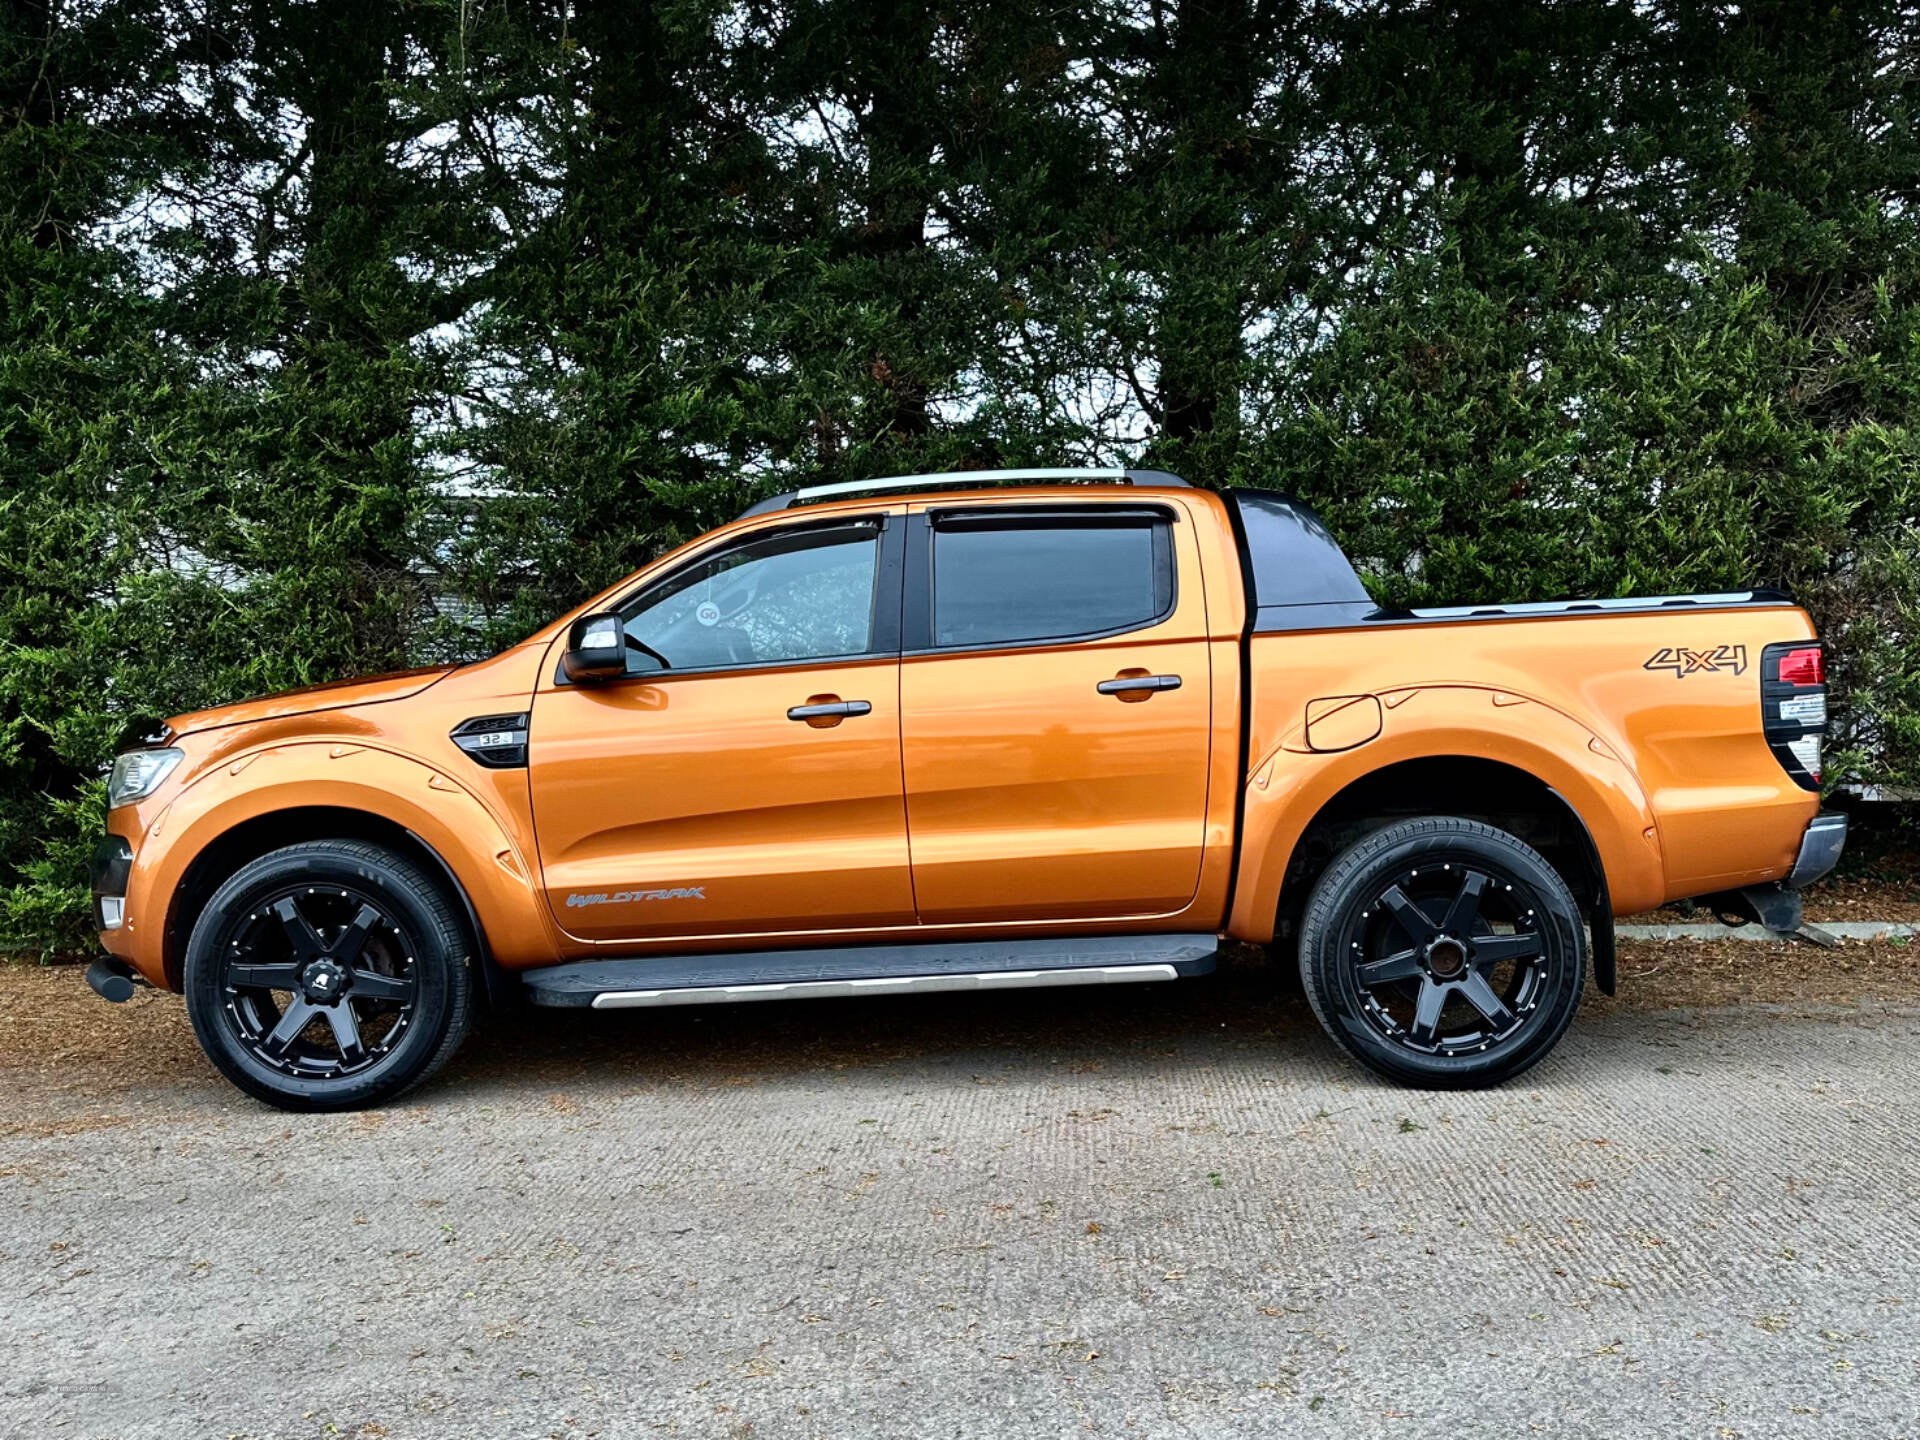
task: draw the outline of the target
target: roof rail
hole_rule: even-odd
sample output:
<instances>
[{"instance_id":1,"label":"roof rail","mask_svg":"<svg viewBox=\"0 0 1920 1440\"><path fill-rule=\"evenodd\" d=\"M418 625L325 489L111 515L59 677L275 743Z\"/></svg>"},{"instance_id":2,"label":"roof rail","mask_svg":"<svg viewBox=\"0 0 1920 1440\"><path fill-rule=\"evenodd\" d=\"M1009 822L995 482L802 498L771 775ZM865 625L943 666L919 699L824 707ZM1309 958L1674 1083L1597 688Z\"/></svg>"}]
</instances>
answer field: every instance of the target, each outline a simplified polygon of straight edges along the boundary
<instances>
[{"instance_id":1,"label":"roof rail","mask_svg":"<svg viewBox=\"0 0 1920 1440\"><path fill-rule=\"evenodd\" d=\"M822 500L896 490L930 490L954 488L977 488L1000 484L1110 484L1190 488L1182 478L1160 470L1039 468L959 471L833 483L799 489L762 500L740 514L742 519Z\"/></svg>"}]
</instances>

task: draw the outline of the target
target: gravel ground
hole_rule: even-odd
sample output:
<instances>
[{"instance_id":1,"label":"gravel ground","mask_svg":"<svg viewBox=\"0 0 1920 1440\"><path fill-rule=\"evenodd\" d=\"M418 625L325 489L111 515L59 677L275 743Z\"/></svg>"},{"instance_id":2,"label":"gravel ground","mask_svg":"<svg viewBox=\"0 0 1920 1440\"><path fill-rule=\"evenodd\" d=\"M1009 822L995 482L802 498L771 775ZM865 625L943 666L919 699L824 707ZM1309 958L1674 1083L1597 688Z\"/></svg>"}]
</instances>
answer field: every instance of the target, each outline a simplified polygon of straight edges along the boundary
<instances>
[{"instance_id":1,"label":"gravel ground","mask_svg":"<svg viewBox=\"0 0 1920 1440\"><path fill-rule=\"evenodd\" d=\"M211 1076L171 996L102 1006L72 971L0 970L0 1434L8 1436L904 1436L1220 1435L1901 1436L1920 1435L1920 1160L1912 1140L1920 998L1904 948L1628 946L1623 1001L1595 998L1549 1062L1500 1092L1451 1096L1386 1088L1341 1060L1276 974L1246 960L1208 981L1161 986L602 1014L533 1014L479 1033L440 1081L384 1112L312 1120L257 1108Z\"/></svg>"}]
</instances>

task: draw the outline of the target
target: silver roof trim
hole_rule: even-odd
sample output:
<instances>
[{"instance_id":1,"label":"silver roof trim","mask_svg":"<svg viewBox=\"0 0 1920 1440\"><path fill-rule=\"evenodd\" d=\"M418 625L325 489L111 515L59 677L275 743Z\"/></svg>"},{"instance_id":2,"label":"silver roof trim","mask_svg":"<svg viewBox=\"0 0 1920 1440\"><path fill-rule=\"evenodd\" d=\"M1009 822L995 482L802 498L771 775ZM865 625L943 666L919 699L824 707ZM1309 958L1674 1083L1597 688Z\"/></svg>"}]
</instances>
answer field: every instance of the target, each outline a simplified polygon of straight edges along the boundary
<instances>
[{"instance_id":1,"label":"silver roof trim","mask_svg":"<svg viewBox=\"0 0 1920 1440\"><path fill-rule=\"evenodd\" d=\"M800 504L840 496L864 495L897 490L926 490L958 487L984 487L1001 484L1068 483L1190 487L1179 477L1165 472L1119 468L1032 468L956 471L839 482L802 488L758 502L743 513L741 518L787 509Z\"/></svg>"},{"instance_id":2,"label":"silver roof trim","mask_svg":"<svg viewBox=\"0 0 1920 1440\"><path fill-rule=\"evenodd\" d=\"M1132 483L1124 469L1090 469L1045 468L1021 470L977 470L880 478L871 480L842 482L799 489L789 497L796 502L834 495L858 493L881 489L914 488L962 483L993 484L1035 480L1127 484Z\"/></svg>"},{"instance_id":3,"label":"silver roof trim","mask_svg":"<svg viewBox=\"0 0 1920 1440\"><path fill-rule=\"evenodd\" d=\"M1411 614L1423 619L1456 618L1501 615L1557 614L1573 611L1645 610L1666 607L1681 609L1698 606L1788 602L1745 591L1677 596L1639 597L1519 603L1502 605L1466 606L1412 609Z\"/></svg>"}]
</instances>

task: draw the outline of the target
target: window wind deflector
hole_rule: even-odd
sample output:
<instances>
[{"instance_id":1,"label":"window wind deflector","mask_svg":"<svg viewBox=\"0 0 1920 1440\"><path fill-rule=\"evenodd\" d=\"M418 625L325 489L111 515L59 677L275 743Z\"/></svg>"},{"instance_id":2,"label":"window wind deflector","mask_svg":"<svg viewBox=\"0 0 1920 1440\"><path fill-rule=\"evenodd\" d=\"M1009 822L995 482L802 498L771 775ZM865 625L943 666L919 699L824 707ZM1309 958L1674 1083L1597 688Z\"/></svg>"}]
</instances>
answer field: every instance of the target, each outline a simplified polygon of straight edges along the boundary
<instances>
[{"instance_id":1,"label":"window wind deflector","mask_svg":"<svg viewBox=\"0 0 1920 1440\"><path fill-rule=\"evenodd\" d=\"M1169 509L1156 506L1094 505L1068 509L1039 506L1002 505L989 508L936 510L929 513L935 530L996 530L1068 527L1083 529L1133 527L1174 522L1175 517Z\"/></svg>"}]
</instances>

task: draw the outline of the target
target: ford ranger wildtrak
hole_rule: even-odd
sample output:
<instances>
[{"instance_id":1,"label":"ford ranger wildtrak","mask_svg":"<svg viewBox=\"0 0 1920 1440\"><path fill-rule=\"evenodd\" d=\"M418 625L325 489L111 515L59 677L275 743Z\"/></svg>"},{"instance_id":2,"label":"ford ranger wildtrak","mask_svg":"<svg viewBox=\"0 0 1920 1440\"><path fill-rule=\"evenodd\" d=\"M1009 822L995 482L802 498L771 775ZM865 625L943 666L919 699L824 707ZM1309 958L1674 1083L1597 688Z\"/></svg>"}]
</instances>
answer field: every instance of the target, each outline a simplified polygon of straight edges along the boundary
<instances>
[{"instance_id":1,"label":"ford ranger wildtrak","mask_svg":"<svg viewBox=\"0 0 1920 1440\"><path fill-rule=\"evenodd\" d=\"M515 647L482 662L325 686L176 717L118 757L91 884L104 956L89 979L110 1000L144 984L181 993L206 1054L243 1091L285 1108L337 1109L383 1101L430 1075L459 1045L477 1003L610 1007L1182 980L1206 975L1224 938L1293 947L1311 1007L1338 1044L1386 1077L1435 1088L1495 1084L1538 1062L1571 1022L1588 977L1613 990L1613 917L1688 896L1787 933L1799 926L1799 890L1838 858L1845 819L1819 812L1824 656L1807 615L1777 592L1413 610L1378 607L1325 527L1295 499L1261 491L1204 492L1159 471L965 473L821 487L775 498L662 558Z\"/></svg>"}]
</instances>

